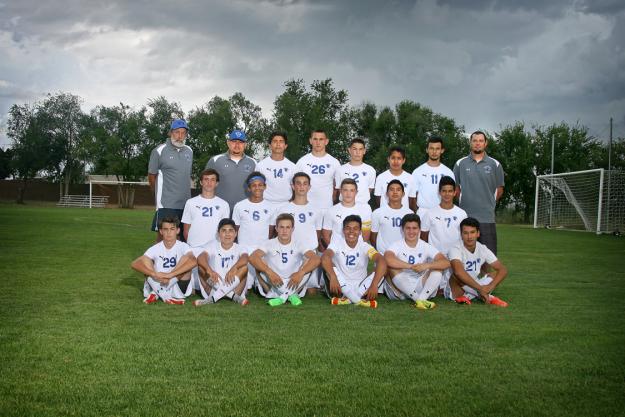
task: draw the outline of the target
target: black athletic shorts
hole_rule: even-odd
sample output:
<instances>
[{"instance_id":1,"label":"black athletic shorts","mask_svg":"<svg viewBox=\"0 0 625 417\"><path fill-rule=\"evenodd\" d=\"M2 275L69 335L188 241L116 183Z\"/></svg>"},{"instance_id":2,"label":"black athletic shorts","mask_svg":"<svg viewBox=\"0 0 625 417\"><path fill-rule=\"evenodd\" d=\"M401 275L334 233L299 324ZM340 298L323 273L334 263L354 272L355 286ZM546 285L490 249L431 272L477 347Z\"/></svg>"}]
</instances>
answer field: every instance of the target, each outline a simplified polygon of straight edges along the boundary
<instances>
[{"instance_id":1,"label":"black athletic shorts","mask_svg":"<svg viewBox=\"0 0 625 417\"><path fill-rule=\"evenodd\" d=\"M177 217L180 223L181 218L182 220L183 211L184 210L180 209L160 208L155 212L152 223L151 227L153 231L158 231L158 224L159 220L168 217ZM180 224L180 240L183 241L183 233L182 224Z\"/></svg>"},{"instance_id":2,"label":"black athletic shorts","mask_svg":"<svg viewBox=\"0 0 625 417\"><path fill-rule=\"evenodd\" d=\"M483 244L489 248L496 256L497 253L497 244L496 223L480 223L480 235L479 242Z\"/></svg>"}]
</instances>

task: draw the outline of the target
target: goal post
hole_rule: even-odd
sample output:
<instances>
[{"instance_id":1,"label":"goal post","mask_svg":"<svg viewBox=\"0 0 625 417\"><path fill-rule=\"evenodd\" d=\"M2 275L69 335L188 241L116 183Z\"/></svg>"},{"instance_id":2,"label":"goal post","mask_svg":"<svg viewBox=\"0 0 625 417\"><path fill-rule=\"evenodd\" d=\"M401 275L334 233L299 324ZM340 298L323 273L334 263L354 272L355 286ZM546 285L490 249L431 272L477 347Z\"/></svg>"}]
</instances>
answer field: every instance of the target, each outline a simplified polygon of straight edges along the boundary
<instances>
[{"instance_id":1,"label":"goal post","mask_svg":"<svg viewBox=\"0 0 625 417\"><path fill-rule=\"evenodd\" d=\"M95 180L89 179L89 208L92 208L93 196L93 184L107 184L122 185L126 184L143 185L149 185L149 182L133 181L122 181L100 180Z\"/></svg>"},{"instance_id":2,"label":"goal post","mask_svg":"<svg viewBox=\"0 0 625 417\"><path fill-rule=\"evenodd\" d=\"M581 171L537 176L536 181L534 220L534 228L543 227L584 230L599 233L622 231L625 225L625 172L617 170L592 169Z\"/></svg>"}]
</instances>

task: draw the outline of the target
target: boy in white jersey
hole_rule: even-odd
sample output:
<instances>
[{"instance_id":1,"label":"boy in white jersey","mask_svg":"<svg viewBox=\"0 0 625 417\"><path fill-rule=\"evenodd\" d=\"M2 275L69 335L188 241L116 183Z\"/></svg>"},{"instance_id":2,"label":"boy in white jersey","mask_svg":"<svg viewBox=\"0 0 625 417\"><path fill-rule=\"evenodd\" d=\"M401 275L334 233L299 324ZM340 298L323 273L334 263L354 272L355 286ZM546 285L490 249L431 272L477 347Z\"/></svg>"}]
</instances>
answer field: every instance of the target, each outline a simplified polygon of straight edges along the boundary
<instances>
[{"instance_id":1,"label":"boy in white jersey","mask_svg":"<svg viewBox=\"0 0 625 417\"><path fill-rule=\"evenodd\" d=\"M358 188L356 181L351 178L342 179L340 190L342 201L332 207L325 212L323 220L322 237L324 243L327 247L332 239L343 238L343 220L350 215L357 215L361 218L362 228L362 237L367 243L370 237L371 221L372 212L370 206L364 203L358 203L355 201Z\"/></svg>"},{"instance_id":2,"label":"boy in white jersey","mask_svg":"<svg viewBox=\"0 0 625 417\"><path fill-rule=\"evenodd\" d=\"M315 248L307 245L302 241L296 241L292 239L295 222L292 214L284 213L277 216L276 223L277 237L270 240L265 247L257 249L250 257L250 262L258 272L258 289L261 295L269 299L268 304L273 307L285 304L287 300L294 306L298 306L302 304L300 297L304 297L306 290L306 283L310 279L312 271L316 269L320 263L320 259L314 252Z\"/></svg>"},{"instance_id":3,"label":"boy in white jersey","mask_svg":"<svg viewBox=\"0 0 625 417\"><path fill-rule=\"evenodd\" d=\"M390 300L402 300L408 298L415 302L415 307L419 309L432 309L436 307L435 303L427 300L436 296L442 277L442 271L450 267L448 259L434 247L419 239L420 231L420 217L415 214L407 214L402 219L401 224L404 238L391 245L386 251L384 255L388 265L390 280L385 280L385 291Z\"/></svg>"},{"instance_id":4,"label":"boy in white jersey","mask_svg":"<svg viewBox=\"0 0 625 417\"><path fill-rule=\"evenodd\" d=\"M293 240L303 243L304 246L316 248L318 252L323 250L320 242L323 217L321 211L313 206L308 200L307 196L310 189L310 179L309 175L303 172L298 172L293 175L291 187L293 194L293 198L290 202L279 207L274 213L271 223L272 232L271 235L275 237L275 224L277 215L284 213L291 214L295 220L295 225L292 237ZM307 295L314 295L320 286L319 274L313 273L307 284Z\"/></svg>"},{"instance_id":5,"label":"boy in white jersey","mask_svg":"<svg viewBox=\"0 0 625 417\"><path fill-rule=\"evenodd\" d=\"M462 244L450 249L450 257L453 273L445 290L445 297L462 304L471 304L471 300L479 297L487 304L491 304L506 308L509 304L491 294L507 276L507 269L497 258L492 251L478 241L480 233L479 229L480 225L476 219L469 217L460 222L460 228ZM478 276L483 265L491 267L494 271L494 276L487 275L481 278Z\"/></svg>"},{"instance_id":6,"label":"boy in white jersey","mask_svg":"<svg viewBox=\"0 0 625 417\"><path fill-rule=\"evenodd\" d=\"M311 179L311 189L308 198L311 203L316 207L323 210L331 207L335 200L335 186L334 181L336 172L340 167L340 162L326 152L326 148L329 142L325 131L321 130L314 130L311 135L309 141L311 145L311 153L304 156L299 159L296 165L296 170L307 173Z\"/></svg>"},{"instance_id":7,"label":"boy in white jersey","mask_svg":"<svg viewBox=\"0 0 625 417\"><path fill-rule=\"evenodd\" d=\"M180 231L178 218L174 217L165 217L159 221L158 228L162 240L148 249L144 254L133 261L130 267L146 276L143 290L144 298L143 302L147 304L155 303L160 297L165 303L180 305L185 303L184 294L191 277L191 269L196 266L196 259L190 247L185 243L177 240Z\"/></svg>"},{"instance_id":8,"label":"boy in white jersey","mask_svg":"<svg viewBox=\"0 0 625 417\"><path fill-rule=\"evenodd\" d=\"M389 182L394 179L401 181L404 186L405 195L402 200L402 206L410 208L414 213L416 210L416 191L412 175L402 169L406 160L405 151L402 147L394 146L389 149L388 164L389 162L389 169L380 174L376 180L374 194L376 198L377 207L382 207L388 205L386 192Z\"/></svg>"},{"instance_id":9,"label":"boy in white jersey","mask_svg":"<svg viewBox=\"0 0 625 417\"><path fill-rule=\"evenodd\" d=\"M215 303L225 296L242 305L247 305L246 292L246 280L248 256L246 250L235 242L237 234L234 221L228 218L220 220L218 227L218 239L211 242L196 250L198 265L200 272L200 288L203 299L194 301L194 306L198 306Z\"/></svg>"},{"instance_id":10,"label":"boy in white jersey","mask_svg":"<svg viewBox=\"0 0 625 417\"><path fill-rule=\"evenodd\" d=\"M215 191L219 182L219 175L217 171L213 169L205 169L200 175L201 194L188 200L185 205L184 212L181 222L183 223L183 234L186 242L192 247L197 247L202 246L216 238L217 232L217 226L220 220L229 216L230 208L226 201L215 195Z\"/></svg>"},{"instance_id":11,"label":"boy in white jersey","mask_svg":"<svg viewBox=\"0 0 625 417\"><path fill-rule=\"evenodd\" d=\"M417 194L417 203L418 209L417 213L423 219L426 210L436 207L440 203L439 192L439 180L444 176L448 176L454 178L453 172L447 167L441 163L441 157L445 150L442 138L434 136L428 139L426 151L428 156L428 160L414 170L412 174Z\"/></svg>"},{"instance_id":12,"label":"boy in white jersey","mask_svg":"<svg viewBox=\"0 0 625 417\"><path fill-rule=\"evenodd\" d=\"M238 238L238 243L246 247L249 254L258 248L265 246L270 237L270 220L273 214L274 207L264 199L264 191L266 187L266 178L262 173L255 171L247 177L246 182L249 192L249 197L237 203L234 208L232 218L237 226ZM252 267L248 273L247 282L247 289L252 288L255 278L255 272Z\"/></svg>"},{"instance_id":13,"label":"boy in white jersey","mask_svg":"<svg viewBox=\"0 0 625 417\"><path fill-rule=\"evenodd\" d=\"M343 222L343 238L333 240L322 256L321 262L327 278L325 287L328 296L334 295L331 299L331 305L340 305L355 304L362 307L377 308L378 304L376 299L381 281L386 271L386 263L383 256L379 253L369 243L359 239L362 225L360 217L356 215L348 215ZM375 273L368 274L368 261L372 259L375 263Z\"/></svg>"},{"instance_id":14,"label":"boy in white jersey","mask_svg":"<svg viewBox=\"0 0 625 417\"><path fill-rule=\"evenodd\" d=\"M397 180L391 180L388 185L386 194L388 201L388 206L377 208L372 214L371 236L370 239L373 245L382 255L390 245L396 241L402 239L401 228L401 221L405 214L414 213L409 208L402 205L402 201L404 194L404 187L401 181Z\"/></svg>"},{"instance_id":15,"label":"boy in white jersey","mask_svg":"<svg viewBox=\"0 0 625 417\"><path fill-rule=\"evenodd\" d=\"M361 137L352 139L348 148L348 152L350 156L350 161L339 168L336 173L335 184L340 185L343 179L350 178L354 179L358 185L358 192L356 198L356 202L361 203L368 204L373 190L375 186L376 172L373 167L363 162L364 156L366 152L365 142Z\"/></svg>"},{"instance_id":16,"label":"boy in white jersey","mask_svg":"<svg viewBox=\"0 0 625 417\"><path fill-rule=\"evenodd\" d=\"M295 164L285 157L285 152L288 146L288 141L286 133L280 132L274 132L270 134L269 145L271 151L271 155L259 162L256 166L256 170L264 174L267 180L267 187L264 193L264 199L276 207L288 202L291 197L291 190L290 188L291 180L295 172Z\"/></svg>"},{"instance_id":17,"label":"boy in white jersey","mask_svg":"<svg viewBox=\"0 0 625 417\"><path fill-rule=\"evenodd\" d=\"M457 246L461 243L460 230L459 224L467 217L466 211L453 204L456 184L453 178L444 175L439 182L440 204L428 210L422 217L421 238L432 245L448 257L450 248Z\"/></svg>"}]
</instances>

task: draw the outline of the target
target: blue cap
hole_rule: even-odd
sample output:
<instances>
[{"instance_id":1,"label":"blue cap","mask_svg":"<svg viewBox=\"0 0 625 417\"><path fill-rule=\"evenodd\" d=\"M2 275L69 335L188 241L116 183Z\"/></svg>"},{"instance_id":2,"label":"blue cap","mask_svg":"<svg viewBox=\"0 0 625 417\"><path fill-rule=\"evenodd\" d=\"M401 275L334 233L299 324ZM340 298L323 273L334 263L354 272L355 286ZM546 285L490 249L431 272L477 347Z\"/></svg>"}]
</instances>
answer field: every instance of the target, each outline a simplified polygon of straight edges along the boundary
<instances>
[{"instance_id":1,"label":"blue cap","mask_svg":"<svg viewBox=\"0 0 625 417\"><path fill-rule=\"evenodd\" d=\"M183 128L188 130L188 126L186 121L182 119L175 119L177 120L173 120L171 124L170 130L174 130L176 129Z\"/></svg>"},{"instance_id":2,"label":"blue cap","mask_svg":"<svg viewBox=\"0 0 625 417\"><path fill-rule=\"evenodd\" d=\"M229 139L232 140L238 140L244 142L246 142L246 136L244 132L240 130L233 130L229 135Z\"/></svg>"}]
</instances>

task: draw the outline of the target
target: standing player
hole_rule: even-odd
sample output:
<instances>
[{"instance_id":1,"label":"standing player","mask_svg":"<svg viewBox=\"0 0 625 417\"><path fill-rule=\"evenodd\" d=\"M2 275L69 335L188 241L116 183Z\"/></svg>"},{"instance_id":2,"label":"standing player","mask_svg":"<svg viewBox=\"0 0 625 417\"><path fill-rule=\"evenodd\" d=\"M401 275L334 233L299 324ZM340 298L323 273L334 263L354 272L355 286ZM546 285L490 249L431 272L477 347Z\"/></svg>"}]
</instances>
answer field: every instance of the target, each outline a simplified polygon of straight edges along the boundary
<instances>
[{"instance_id":1,"label":"standing player","mask_svg":"<svg viewBox=\"0 0 625 417\"><path fill-rule=\"evenodd\" d=\"M348 148L348 152L350 156L350 161L339 168L335 180L335 185L341 184L343 179L350 178L354 179L358 185L358 192L356 198L356 203L361 203L368 204L372 193L375 187L376 173L375 169L371 166L363 162L364 156L366 152L365 142L361 137L352 139Z\"/></svg>"},{"instance_id":2,"label":"standing player","mask_svg":"<svg viewBox=\"0 0 625 417\"><path fill-rule=\"evenodd\" d=\"M484 244L496 255L497 251L497 240L495 218L495 209L497 201L502 197L504 189L504 172L500 163L486 154L487 141L486 136L482 131L476 131L470 135L470 154L456 162L454 169L454 173L458 188L459 196L459 206L466 211L468 216L476 218L480 223L481 230L480 237L480 242Z\"/></svg>"},{"instance_id":3,"label":"standing player","mask_svg":"<svg viewBox=\"0 0 625 417\"><path fill-rule=\"evenodd\" d=\"M421 239L429 243L436 248L446 256L449 256L450 249L457 246L461 243L459 223L467 217L466 212L457 206L454 205L453 201L455 194L455 182L452 177L445 176L440 179L439 184L440 204L428 210L422 218Z\"/></svg>"},{"instance_id":4,"label":"standing player","mask_svg":"<svg viewBox=\"0 0 625 417\"><path fill-rule=\"evenodd\" d=\"M220 220L218 227L219 239L211 242L199 249L200 252L197 257L198 265L200 272L200 288L203 299L194 301L194 306L198 306L215 303L225 296L242 305L247 305L248 301L246 297L246 282L248 255L244 248L235 242L237 234L234 221L228 218Z\"/></svg>"},{"instance_id":5,"label":"standing player","mask_svg":"<svg viewBox=\"0 0 625 417\"><path fill-rule=\"evenodd\" d=\"M335 195L335 186L334 182L336 170L340 168L339 161L325 151L329 141L324 130L314 130L309 140L311 147L311 153L307 154L299 159L296 165L296 170L307 173L311 179L311 187L308 198L311 203L319 209L324 210L332 207Z\"/></svg>"},{"instance_id":6,"label":"standing player","mask_svg":"<svg viewBox=\"0 0 625 417\"><path fill-rule=\"evenodd\" d=\"M185 145L188 129L187 122L181 119L176 119L170 125L170 136L165 143L160 145L151 152L148 169L148 180L150 188L155 193L156 209L152 224L152 230L157 232L156 241L161 241L162 235L157 227L161 218L176 216L180 221L186 201L191 197L191 178L193 151L189 146Z\"/></svg>"},{"instance_id":7,"label":"standing player","mask_svg":"<svg viewBox=\"0 0 625 417\"><path fill-rule=\"evenodd\" d=\"M342 201L329 209L325 212L323 221L322 238L326 246L330 244L331 240L335 238L343 237L343 220L350 215L357 215L361 218L362 236L367 243L370 237L372 211L369 205L364 203L357 203L355 200L358 189L358 186L355 180L351 178L342 179L340 190Z\"/></svg>"},{"instance_id":8,"label":"standing player","mask_svg":"<svg viewBox=\"0 0 625 417\"><path fill-rule=\"evenodd\" d=\"M436 136L428 138L426 150L428 157L427 161L415 169L412 174L417 194L417 203L418 209L417 214L423 219L426 210L438 206L440 201L439 194L439 180L444 176L454 178L453 173L448 167L441 163L441 157L445 150L442 138Z\"/></svg>"},{"instance_id":9,"label":"standing player","mask_svg":"<svg viewBox=\"0 0 625 417\"><path fill-rule=\"evenodd\" d=\"M419 239L420 231L420 217L415 214L407 214L402 219L401 224L404 238L391 245L386 251L384 256L387 262L391 279L385 281L385 291L390 300L402 300L408 298L415 302L415 307L419 309L432 309L436 307L435 303L428 300L436 295L442 279L442 271L449 267L450 263L444 255L431 245Z\"/></svg>"},{"instance_id":10,"label":"standing player","mask_svg":"<svg viewBox=\"0 0 625 417\"><path fill-rule=\"evenodd\" d=\"M202 246L216 238L218 225L221 220L229 217L230 211L230 207L226 201L215 195L215 191L219 182L219 173L213 169L206 169L200 175L201 194L191 199L187 200L182 219L185 240L192 247L197 247Z\"/></svg>"},{"instance_id":11,"label":"standing player","mask_svg":"<svg viewBox=\"0 0 625 417\"><path fill-rule=\"evenodd\" d=\"M492 304L502 307L507 307L508 303L491 294L507 276L507 269L497 258L492 251L478 241L480 234L480 224L476 219L469 217L460 222L462 244L450 250L450 257L453 273L445 290L445 297L458 303L471 304L471 300L479 296L486 304ZM490 266L495 272L494 277L488 275L478 278L483 265Z\"/></svg>"},{"instance_id":12,"label":"standing player","mask_svg":"<svg viewBox=\"0 0 625 417\"><path fill-rule=\"evenodd\" d=\"M290 189L291 180L295 172L295 164L285 157L285 151L288 147L286 133L278 132L273 132L270 137L269 144L271 151L271 155L259 162L256 167L256 170L264 174L267 179L267 187L263 198L276 207L288 202L291 196L291 187Z\"/></svg>"},{"instance_id":13,"label":"standing player","mask_svg":"<svg viewBox=\"0 0 625 417\"><path fill-rule=\"evenodd\" d=\"M161 241L151 247L141 256L132 262L131 267L146 276L143 291L145 304L155 303L160 297L166 304L184 304L184 294L191 277L191 270L196 264L196 260L190 247L185 243L177 240L180 231L178 218L173 216L160 219L158 227Z\"/></svg>"},{"instance_id":14,"label":"standing player","mask_svg":"<svg viewBox=\"0 0 625 417\"><path fill-rule=\"evenodd\" d=\"M231 210L234 208L235 204L246 199L247 195L247 185L245 181L249 174L255 170L256 165L256 161L245 154L247 138L245 133L240 130L234 130L228 136L227 143L228 151L213 157L208 161L205 168L211 168L219 172L221 180L216 192L218 196L228 202Z\"/></svg>"},{"instance_id":15,"label":"standing player","mask_svg":"<svg viewBox=\"0 0 625 417\"><path fill-rule=\"evenodd\" d=\"M413 178L409 173L403 170L403 166L406 160L405 151L402 147L394 146L389 149L388 164L389 162L389 169L378 176L375 185L375 190L376 202L379 207L387 206L388 202L386 192L389 182L395 179L401 181L404 187L405 194L402 200L402 206L410 208L413 212L416 211L416 190L414 185Z\"/></svg>"},{"instance_id":16,"label":"standing player","mask_svg":"<svg viewBox=\"0 0 625 417\"><path fill-rule=\"evenodd\" d=\"M276 215L283 213L287 213L293 216L295 220L295 225L292 237L295 241L302 243L304 247L308 247L317 248L318 252L322 250L322 246L320 242L323 217L322 213L311 204L308 200L308 193L310 189L310 177L305 172L298 172L293 175L291 188L293 192L293 199L288 203L279 207L274 213L271 223L273 229L271 235L275 235ZM314 273L307 283L307 293L312 296L320 287L319 274Z\"/></svg>"},{"instance_id":17,"label":"standing player","mask_svg":"<svg viewBox=\"0 0 625 417\"><path fill-rule=\"evenodd\" d=\"M284 213L279 215L276 220L277 237L269 241L267 245L254 251L250 258L250 262L258 272L258 289L261 295L269 299L268 304L273 307L284 304L288 301L296 307L302 304L300 297L304 297L306 290L306 283L310 279L312 271L316 269L320 263L319 257L314 253L314 247L306 246L303 241L298 242L292 239L292 235L295 223L292 215Z\"/></svg>"},{"instance_id":18,"label":"standing player","mask_svg":"<svg viewBox=\"0 0 625 417\"><path fill-rule=\"evenodd\" d=\"M372 212L371 239L372 244L382 255L392 243L402 239L401 228L401 221L405 214L414 213L409 208L402 205L402 201L404 194L404 187L401 181L397 180L391 180L388 184L386 193L388 202L388 206L381 207Z\"/></svg>"},{"instance_id":19,"label":"standing player","mask_svg":"<svg viewBox=\"0 0 625 417\"><path fill-rule=\"evenodd\" d=\"M383 276L386 272L386 263L383 256L379 253L369 244L359 239L362 225L360 217L356 215L349 215L343 221L343 237L339 239L334 239L323 255L321 261L323 269L326 273L327 281L325 286L328 296L335 295L331 299L331 305L340 305L355 304L362 307L377 308L378 304L376 300ZM375 273L368 274L368 261L372 259L375 263Z\"/></svg>"},{"instance_id":20,"label":"standing player","mask_svg":"<svg viewBox=\"0 0 625 417\"><path fill-rule=\"evenodd\" d=\"M270 237L270 220L273 214L273 206L265 200L263 195L266 187L266 178L262 173L254 171L246 179L249 194L249 198L241 201L235 205L232 216L237 228L239 244L244 245L249 253L253 253L257 248L262 247L266 244ZM253 285L255 278L255 271L251 270L247 278L247 288L250 289Z\"/></svg>"}]
</instances>

